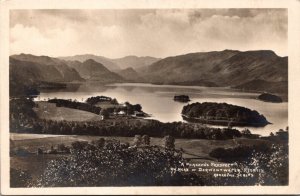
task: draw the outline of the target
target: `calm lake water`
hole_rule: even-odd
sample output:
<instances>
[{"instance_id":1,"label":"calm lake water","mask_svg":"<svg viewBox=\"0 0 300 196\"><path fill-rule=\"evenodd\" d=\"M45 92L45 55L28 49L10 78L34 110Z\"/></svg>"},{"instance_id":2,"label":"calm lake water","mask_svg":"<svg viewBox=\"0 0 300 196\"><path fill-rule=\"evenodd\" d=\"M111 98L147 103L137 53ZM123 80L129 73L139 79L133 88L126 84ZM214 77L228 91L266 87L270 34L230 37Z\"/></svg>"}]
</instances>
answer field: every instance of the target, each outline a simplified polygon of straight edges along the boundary
<instances>
[{"instance_id":1,"label":"calm lake water","mask_svg":"<svg viewBox=\"0 0 300 196\"><path fill-rule=\"evenodd\" d=\"M38 98L35 100L46 100L50 98L76 99L78 101L85 101L88 97L102 95L116 98L120 103L123 102L128 101L133 104L141 104L144 112L152 115L151 119L156 119L163 122L183 121L183 120L180 114L183 106L187 104L173 101L174 95L187 94L190 98L192 102L225 102L231 104L242 106L255 110L264 115L271 124L261 128L257 128L249 127L252 133L255 133L263 135L269 135L270 132L274 132L282 128L283 130L288 124L288 103L273 103L263 102L256 99L259 94L255 93L243 92L227 88L204 87L188 86L162 85L158 85L135 83L119 83L106 85L94 83L87 83L80 85L70 85L67 89L42 91Z\"/></svg>"}]
</instances>

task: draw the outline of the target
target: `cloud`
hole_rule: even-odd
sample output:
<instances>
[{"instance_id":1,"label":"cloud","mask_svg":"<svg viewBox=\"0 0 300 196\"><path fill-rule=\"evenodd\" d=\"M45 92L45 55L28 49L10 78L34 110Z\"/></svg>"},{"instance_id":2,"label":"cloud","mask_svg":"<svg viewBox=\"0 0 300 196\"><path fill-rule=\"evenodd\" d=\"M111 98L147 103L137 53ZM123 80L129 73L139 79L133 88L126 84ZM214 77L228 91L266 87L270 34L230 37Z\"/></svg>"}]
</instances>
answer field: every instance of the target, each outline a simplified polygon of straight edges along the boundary
<instances>
[{"instance_id":1,"label":"cloud","mask_svg":"<svg viewBox=\"0 0 300 196\"><path fill-rule=\"evenodd\" d=\"M13 10L10 14L10 42L11 54L18 53L30 53L40 55L60 56L91 53L111 57L119 57L130 55L162 57L192 52L232 49L244 50L267 49L273 50L280 55L287 55L287 10L283 9L187 9L162 10L156 10Z\"/></svg>"}]
</instances>

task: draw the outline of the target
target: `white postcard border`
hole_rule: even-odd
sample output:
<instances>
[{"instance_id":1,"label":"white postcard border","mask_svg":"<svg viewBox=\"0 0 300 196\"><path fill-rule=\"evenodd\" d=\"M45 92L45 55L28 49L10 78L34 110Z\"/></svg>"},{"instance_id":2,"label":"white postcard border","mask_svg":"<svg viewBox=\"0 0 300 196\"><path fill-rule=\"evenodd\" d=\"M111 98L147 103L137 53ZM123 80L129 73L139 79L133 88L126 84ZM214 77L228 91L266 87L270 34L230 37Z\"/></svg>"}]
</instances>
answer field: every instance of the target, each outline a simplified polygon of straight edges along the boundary
<instances>
[{"instance_id":1,"label":"white postcard border","mask_svg":"<svg viewBox=\"0 0 300 196\"><path fill-rule=\"evenodd\" d=\"M1 24L0 29L0 51L1 79L0 116L1 120L0 124L1 128L1 194L8 195L19 195L54 194L58 195L67 194L77 195L94 194L189 194L235 194L239 193L246 194L293 194L300 193L300 156L297 150L299 149L300 127L299 115L300 111L298 100L300 93L299 89L300 83L300 0L294 0L213 0L209 1L201 0L173 0L171 1L163 0L91 0L87 1L77 0L7 0L0 3L1 8L0 13ZM58 188L9 188L9 181L9 116L9 95L8 87L9 65L9 10L14 9L149 9L152 8L167 9L178 8L182 9L197 8L288 8L288 28L289 86L289 101L288 105L289 131L289 148L290 146L289 157L290 168L289 175L289 186L236 186L228 187L224 186L214 187L183 187L94 187Z\"/></svg>"}]
</instances>

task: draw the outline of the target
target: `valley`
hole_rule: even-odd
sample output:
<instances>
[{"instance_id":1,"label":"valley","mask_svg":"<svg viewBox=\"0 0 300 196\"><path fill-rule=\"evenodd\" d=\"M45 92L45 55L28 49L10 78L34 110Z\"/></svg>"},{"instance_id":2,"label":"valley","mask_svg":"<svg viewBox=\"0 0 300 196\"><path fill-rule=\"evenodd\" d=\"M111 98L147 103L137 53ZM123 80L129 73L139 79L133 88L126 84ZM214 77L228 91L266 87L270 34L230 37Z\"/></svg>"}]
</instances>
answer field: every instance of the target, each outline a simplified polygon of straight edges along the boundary
<instances>
[{"instance_id":1,"label":"valley","mask_svg":"<svg viewBox=\"0 0 300 196\"><path fill-rule=\"evenodd\" d=\"M22 175L28 179L12 186L37 187L41 185L57 186L57 182L45 176L56 175L56 172L67 171L68 175L73 175L78 164L90 174L76 177L77 180L83 178L82 187L88 181L97 184L110 186L110 182L94 176L94 168L99 169L98 174L115 171L117 176L130 175L134 171L135 175L144 174L140 170L146 166L153 169L153 163L162 163L155 166L153 174L158 170L164 174L163 168L168 168L167 175L173 172L181 179L196 179L186 185L226 185L247 184L247 181L233 181L227 176L225 181L220 179L216 181L214 175L215 167L214 165L235 163L235 167L240 168L244 161L250 161L255 156L252 152L282 153L279 158L285 159L288 139L288 106L287 57L280 57L271 51L245 51L225 50L220 51L193 53L163 58L127 56L123 58L113 59L95 55L80 55L56 58L26 54L14 55L10 56L10 148L11 178ZM264 92L271 93L282 97L283 102L262 102L259 95ZM133 163L129 171L115 170L103 170L103 168L117 168L124 163ZM244 172L255 182L260 176ZM185 95L185 101L173 100L179 95ZM203 171L201 166L193 168L192 164L209 165ZM66 186L78 186L68 181L64 181ZM175 167L170 166L170 159L175 161ZM107 159L95 158L99 154ZM120 186L124 186L124 180L120 179ZM193 121L204 117L204 121ZM183 166L176 165L181 162L187 165ZM129 183L139 185L139 181ZM88 164L97 164L96 168ZM119 183L112 177L114 183ZM154 182L144 182L149 185ZM222 172L217 175L222 175L226 173ZM94 177L86 179L90 175Z\"/></svg>"}]
</instances>

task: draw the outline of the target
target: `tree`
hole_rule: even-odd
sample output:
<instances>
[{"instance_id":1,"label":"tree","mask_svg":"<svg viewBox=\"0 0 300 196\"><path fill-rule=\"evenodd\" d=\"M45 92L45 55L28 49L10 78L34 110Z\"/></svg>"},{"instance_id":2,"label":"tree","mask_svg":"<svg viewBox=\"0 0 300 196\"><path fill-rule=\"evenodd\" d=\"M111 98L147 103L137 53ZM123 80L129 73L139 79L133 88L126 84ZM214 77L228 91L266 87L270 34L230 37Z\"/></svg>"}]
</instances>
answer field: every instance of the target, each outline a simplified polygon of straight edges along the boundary
<instances>
[{"instance_id":1,"label":"tree","mask_svg":"<svg viewBox=\"0 0 300 196\"><path fill-rule=\"evenodd\" d=\"M40 148L37 149L37 154L43 154L43 150Z\"/></svg>"},{"instance_id":2,"label":"tree","mask_svg":"<svg viewBox=\"0 0 300 196\"><path fill-rule=\"evenodd\" d=\"M114 113L117 113L121 110L119 108L114 108Z\"/></svg>"},{"instance_id":3,"label":"tree","mask_svg":"<svg viewBox=\"0 0 300 196\"><path fill-rule=\"evenodd\" d=\"M126 108L127 113L128 115L132 115L134 113L134 109L132 105L130 104L128 104Z\"/></svg>"},{"instance_id":4,"label":"tree","mask_svg":"<svg viewBox=\"0 0 300 196\"><path fill-rule=\"evenodd\" d=\"M228 122L228 127L227 125L228 129L232 129L232 122L230 122L232 121Z\"/></svg>"},{"instance_id":5,"label":"tree","mask_svg":"<svg viewBox=\"0 0 300 196\"><path fill-rule=\"evenodd\" d=\"M63 144L59 144L57 145L57 149L59 152L63 152L68 153L69 152L69 148L67 147Z\"/></svg>"},{"instance_id":6,"label":"tree","mask_svg":"<svg viewBox=\"0 0 300 196\"><path fill-rule=\"evenodd\" d=\"M150 137L147 135L143 135L142 138L143 144L146 145L150 145Z\"/></svg>"},{"instance_id":7,"label":"tree","mask_svg":"<svg viewBox=\"0 0 300 196\"><path fill-rule=\"evenodd\" d=\"M171 168L176 168L185 163L182 157L181 153L175 153L174 151L162 150L156 146L149 146L146 148L128 148L128 146L121 145L120 142L113 141L106 143L105 148L95 148L88 150L77 151L73 150L70 156L66 156L59 159L52 160L48 165L43 174L32 186L37 187L75 187L98 186L168 186L177 185L178 183L187 184L192 180L187 179L178 172L172 172Z\"/></svg>"},{"instance_id":8,"label":"tree","mask_svg":"<svg viewBox=\"0 0 300 196\"><path fill-rule=\"evenodd\" d=\"M117 98L116 100L115 98L111 100L111 104L118 105L118 103Z\"/></svg>"},{"instance_id":9,"label":"tree","mask_svg":"<svg viewBox=\"0 0 300 196\"><path fill-rule=\"evenodd\" d=\"M92 144L98 148L103 148L105 145L105 139L104 138L100 138L97 140L93 141L93 143Z\"/></svg>"},{"instance_id":10,"label":"tree","mask_svg":"<svg viewBox=\"0 0 300 196\"><path fill-rule=\"evenodd\" d=\"M105 119L109 118L109 113L107 109L103 109L100 111L100 115L102 115Z\"/></svg>"},{"instance_id":11,"label":"tree","mask_svg":"<svg viewBox=\"0 0 300 196\"><path fill-rule=\"evenodd\" d=\"M241 177L237 176L233 178L231 177L219 178L215 178L212 182L212 179L206 178L205 180L205 184L212 185L266 185L288 185L288 174L289 169L288 162L288 147L287 143L275 144L269 145L269 143L264 143L266 144L262 144L251 146L241 146L233 148L216 148L210 152L210 156L214 157L223 162L231 162L235 163L234 169L244 170L244 173L247 177ZM230 172L229 174L239 175L239 172ZM250 170L245 170L245 168Z\"/></svg>"},{"instance_id":12,"label":"tree","mask_svg":"<svg viewBox=\"0 0 300 196\"><path fill-rule=\"evenodd\" d=\"M174 149L175 147L175 141L174 137L167 135L169 136L165 136L164 138L165 146L166 149Z\"/></svg>"},{"instance_id":13,"label":"tree","mask_svg":"<svg viewBox=\"0 0 300 196\"><path fill-rule=\"evenodd\" d=\"M56 154L57 152L58 151L54 148L53 144L50 149L50 152L48 153Z\"/></svg>"},{"instance_id":14,"label":"tree","mask_svg":"<svg viewBox=\"0 0 300 196\"><path fill-rule=\"evenodd\" d=\"M286 144L280 145L276 144L278 145L273 144L268 152L269 153L261 152L256 152L252 155L250 160L249 161L249 165L256 165L257 169L261 169L265 172L260 172L258 178L258 184L263 185L287 185L288 183L289 170L288 155L288 147Z\"/></svg>"},{"instance_id":15,"label":"tree","mask_svg":"<svg viewBox=\"0 0 300 196\"><path fill-rule=\"evenodd\" d=\"M138 146L137 147L142 145L143 143L143 141L141 135L135 135L133 143L134 146Z\"/></svg>"},{"instance_id":16,"label":"tree","mask_svg":"<svg viewBox=\"0 0 300 196\"><path fill-rule=\"evenodd\" d=\"M86 147L89 145L87 141L76 141L71 144L72 148L72 150L79 151L81 151L88 148Z\"/></svg>"},{"instance_id":17,"label":"tree","mask_svg":"<svg viewBox=\"0 0 300 196\"><path fill-rule=\"evenodd\" d=\"M244 135L251 135L251 131L248 129L246 128L244 129L240 132Z\"/></svg>"},{"instance_id":18,"label":"tree","mask_svg":"<svg viewBox=\"0 0 300 196\"><path fill-rule=\"evenodd\" d=\"M136 111L141 112L142 110L142 106L139 104L137 104L132 107L134 107L134 111Z\"/></svg>"}]
</instances>

